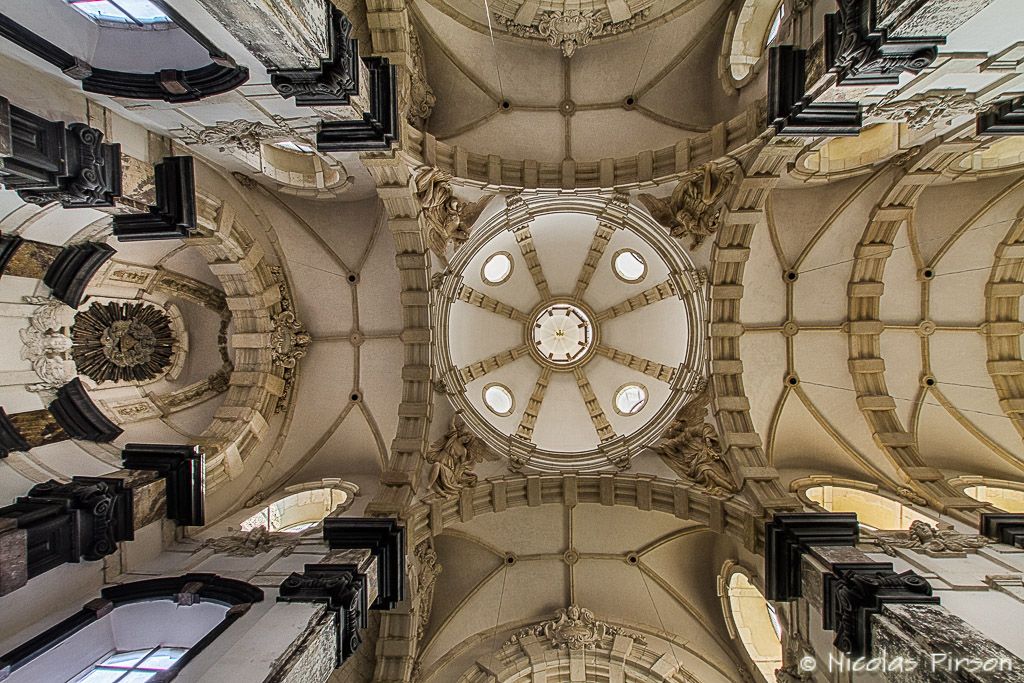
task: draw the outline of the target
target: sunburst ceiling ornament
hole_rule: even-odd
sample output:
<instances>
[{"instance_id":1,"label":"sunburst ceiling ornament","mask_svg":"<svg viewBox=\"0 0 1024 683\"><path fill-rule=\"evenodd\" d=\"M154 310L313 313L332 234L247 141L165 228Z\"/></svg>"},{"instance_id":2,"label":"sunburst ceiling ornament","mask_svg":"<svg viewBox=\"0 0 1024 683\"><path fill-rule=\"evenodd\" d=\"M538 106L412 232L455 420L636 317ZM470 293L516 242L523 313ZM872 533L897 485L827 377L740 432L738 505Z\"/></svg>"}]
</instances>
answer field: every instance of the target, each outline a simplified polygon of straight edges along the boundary
<instances>
[{"instance_id":1,"label":"sunburst ceiling ornament","mask_svg":"<svg viewBox=\"0 0 1024 683\"><path fill-rule=\"evenodd\" d=\"M112 303L93 303L88 310L76 314L73 329L71 354L80 373L99 383L107 381L146 381L157 377L169 367L174 350L175 341L168 318L164 312L153 306L140 303Z\"/></svg>"}]
</instances>

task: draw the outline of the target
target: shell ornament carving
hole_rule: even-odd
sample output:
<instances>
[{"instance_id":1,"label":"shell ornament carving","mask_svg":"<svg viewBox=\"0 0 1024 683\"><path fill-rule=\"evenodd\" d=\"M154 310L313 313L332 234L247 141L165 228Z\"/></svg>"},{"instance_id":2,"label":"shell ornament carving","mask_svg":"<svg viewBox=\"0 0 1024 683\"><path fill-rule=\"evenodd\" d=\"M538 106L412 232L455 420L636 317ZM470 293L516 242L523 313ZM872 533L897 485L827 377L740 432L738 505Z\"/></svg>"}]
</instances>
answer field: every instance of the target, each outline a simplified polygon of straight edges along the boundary
<instances>
[{"instance_id":1,"label":"shell ornament carving","mask_svg":"<svg viewBox=\"0 0 1024 683\"><path fill-rule=\"evenodd\" d=\"M76 314L72 334L71 354L79 372L99 383L107 381L146 381L157 377L169 367L176 344L169 319L164 312L150 305L138 303L93 303L88 310Z\"/></svg>"}]
</instances>

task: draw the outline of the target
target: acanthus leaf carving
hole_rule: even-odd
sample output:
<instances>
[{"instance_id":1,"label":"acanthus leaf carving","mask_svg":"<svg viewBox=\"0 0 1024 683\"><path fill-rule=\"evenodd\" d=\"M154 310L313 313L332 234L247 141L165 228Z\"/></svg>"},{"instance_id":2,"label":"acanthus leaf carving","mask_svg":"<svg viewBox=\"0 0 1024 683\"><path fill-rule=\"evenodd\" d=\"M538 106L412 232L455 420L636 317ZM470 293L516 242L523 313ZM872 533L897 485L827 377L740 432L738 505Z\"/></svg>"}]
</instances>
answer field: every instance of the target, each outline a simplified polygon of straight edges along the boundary
<instances>
[{"instance_id":1,"label":"acanthus leaf carving","mask_svg":"<svg viewBox=\"0 0 1024 683\"><path fill-rule=\"evenodd\" d=\"M722 456L723 451L716 428L705 421L711 394L705 389L681 410L665 432L661 441L651 448L679 475L696 483L710 495L724 497L736 493L738 489Z\"/></svg>"},{"instance_id":2,"label":"acanthus leaf carving","mask_svg":"<svg viewBox=\"0 0 1024 683\"><path fill-rule=\"evenodd\" d=\"M428 168L417 175L415 181L416 191L422 206L421 214L426 223L427 234L426 238L427 244L431 251L447 266L447 250L450 242L456 250L469 239L472 227L494 195L488 195L473 203L467 203L457 198L451 185L453 177L450 173L436 168Z\"/></svg>"},{"instance_id":3,"label":"acanthus leaf carving","mask_svg":"<svg viewBox=\"0 0 1024 683\"><path fill-rule=\"evenodd\" d=\"M422 46L417 32L410 24L409 39L409 48L411 56L409 105L407 117L411 125L423 129L431 115L436 102L436 97L427 80L426 67Z\"/></svg>"},{"instance_id":4,"label":"acanthus leaf carving","mask_svg":"<svg viewBox=\"0 0 1024 683\"><path fill-rule=\"evenodd\" d=\"M632 640L639 645L647 645L647 641L643 636L609 624L596 618L592 611L574 604L566 608L561 608L556 611L554 618L517 631L504 643L503 647L515 644L530 636L545 640L548 647L564 650L578 650L595 649L601 646L607 637L623 636Z\"/></svg>"},{"instance_id":5,"label":"acanthus leaf carving","mask_svg":"<svg viewBox=\"0 0 1024 683\"><path fill-rule=\"evenodd\" d=\"M293 132L282 117L271 116L276 125L239 119L228 121L218 121L215 125L198 129L183 127L180 139L189 144L218 145L221 152L234 148L249 154L258 154L263 141L269 139L295 137Z\"/></svg>"},{"instance_id":6,"label":"acanthus leaf carving","mask_svg":"<svg viewBox=\"0 0 1024 683\"><path fill-rule=\"evenodd\" d=\"M691 240L690 250L696 249L705 239L718 231L726 192L733 183L734 173L730 170L720 170L707 163L702 169L682 177L669 199L662 199L646 193L639 194L637 198L660 224L669 229L671 236L681 239L689 236Z\"/></svg>"},{"instance_id":7,"label":"acanthus leaf carving","mask_svg":"<svg viewBox=\"0 0 1024 683\"><path fill-rule=\"evenodd\" d=\"M425 456L427 461L431 466L427 482L428 487L440 495L448 497L457 495L465 488L475 485L478 478L472 469L479 463L485 461L495 461L500 458L478 437L469 430L459 415L455 414L452 418L448 432L440 439L431 445Z\"/></svg>"},{"instance_id":8,"label":"acanthus leaf carving","mask_svg":"<svg viewBox=\"0 0 1024 683\"><path fill-rule=\"evenodd\" d=\"M499 13L494 13L495 20L510 34L528 38L545 38L551 46L560 49L566 58L571 58L578 49L590 44L595 36L612 35L631 30L651 13L649 7L640 11L623 21L613 22L606 11L583 10L579 9L549 10L539 12L536 23L522 24Z\"/></svg>"},{"instance_id":9,"label":"acanthus leaf carving","mask_svg":"<svg viewBox=\"0 0 1024 683\"><path fill-rule=\"evenodd\" d=\"M921 520L914 520L908 531L876 531L867 541L876 545L888 555L895 556L896 548L909 549L934 557L964 557L968 553L973 552L990 544L991 540L985 536L963 534L956 531L952 524L940 522L933 526Z\"/></svg>"},{"instance_id":10,"label":"acanthus leaf carving","mask_svg":"<svg viewBox=\"0 0 1024 683\"><path fill-rule=\"evenodd\" d=\"M443 567L438 560L438 555L430 539L419 544L415 550L415 557L417 561L417 569L416 573L417 581L417 640L422 640L431 615L437 578L443 572Z\"/></svg>"}]
</instances>

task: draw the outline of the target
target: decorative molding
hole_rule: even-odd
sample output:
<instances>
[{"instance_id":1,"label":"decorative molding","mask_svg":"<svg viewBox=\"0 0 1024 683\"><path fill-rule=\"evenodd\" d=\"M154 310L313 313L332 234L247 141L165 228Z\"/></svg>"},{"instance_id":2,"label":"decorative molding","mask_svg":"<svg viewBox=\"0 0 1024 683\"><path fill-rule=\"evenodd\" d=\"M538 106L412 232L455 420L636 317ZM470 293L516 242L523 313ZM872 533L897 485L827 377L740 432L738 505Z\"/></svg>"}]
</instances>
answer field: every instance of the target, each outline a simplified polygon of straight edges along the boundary
<instances>
[{"instance_id":1,"label":"decorative molding","mask_svg":"<svg viewBox=\"0 0 1024 683\"><path fill-rule=\"evenodd\" d=\"M678 414L663 435L661 441L650 449L656 453L680 476L694 482L710 495L718 497L727 497L739 491L728 465L722 458L723 453L718 433L714 425L706 422L711 397L706 387L703 392L691 400Z\"/></svg>"},{"instance_id":2,"label":"decorative molding","mask_svg":"<svg viewBox=\"0 0 1024 683\"><path fill-rule=\"evenodd\" d=\"M99 385L107 381L120 382L140 382L155 379L165 372L170 365L176 344L169 317L157 307L142 303L109 302L104 304L94 302L88 309L77 313L71 331L72 345L70 352L79 373L87 376Z\"/></svg>"},{"instance_id":3,"label":"decorative molding","mask_svg":"<svg viewBox=\"0 0 1024 683\"><path fill-rule=\"evenodd\" d=\"M427 79L426 65L422 47L418 34L414 27L410 24L410 30L408 34L409 44L409 50L411 57L407 120L415 127L424 129L436 103L436 97Z\"/></svg>"},{"instance_id":4,"label":"decorative molding","mask_svg":"<svg viewBox=\"0 0 1024 683\"><path fill-rule=\"evenodd\" d=\"M518 643L525 638L532 636L542 639L547 647L557 650L586 650L598 648L608 637L621 636L632 640L634 644L646 646L647 642L643 636L606 623L597 619L592 611L574 604L569 607L556 610L554 618L516 632L504 643L503 647Z\"/></svg>"},{"instance_id":5,"label":"decorative molding","mask_svg":"<svg viewBox=\"0 0 1024 683\"><path fill-rule=\"evenodd\" d=\"M292 573L279 587L278 602L307 602L326 603L327 609L338 614L338 641L336 667L340 665L356 652L361 642L359 631L367 626L367 580L355 564L306 564L303 573Z\"/></svg>"},{"instance_id":6,"label":"decorative molding","mask_svg":"<svg viewBox=\"0 0 1024 683\"><path fill-rule=\"evenodd\" d=\"M387 151L399 137L401 124L398 113L397 80L396 68L384 57L370 57L362 59L370 73L369 111L363 114L362 120L322 120L316 140L318 150L324 152L365 151Z\"/></svg>"},{"instance_id":7,"label":"decorative molding","mask_svg":"<svg viewBox=\"0 0 1024 683\"><path fill-rule=\"evenodd\" d=\"M128 443L122 450L122 464L127 469L156 471L166 481L167 517L181 526L205 526L205 457L200 446Z\"/></svg>"},{"instance_id":8,"label":"decorative molding","mask_svg":"<svg viewBox=\"0 0 1024 683\"><path fill-rule=\"evenodd\" d=\"M943 119L975 114L984 107L975 100L975 96L962 90L952 91L930 91L916 94L906 99L897 99L901 91L897 88L892 90L876 103L867 107L864 112L865 116L882 118L903 123L913 130L921 130Z\"/></svg>"},{"instance_id":9,"label":"decorative molding","mask_svg":"<svg viewBox=\"0 0 1024 683\"><path fill-rule=\"evenodd\" d=\"M902 73L916 74L933 63L938 53L937 46L945 44L945 37L915 37L902 35L890 38L887 29L876 27L877 9L875 0L837 0L839 12L825 15L825 30L824 43L826 68L837 74L837 84L841 86L896 85Z\"/></svg>"},{"instance_id":10,"label":"decorative molding","mask_svg":"<svg viewBox=\"0 0 1024 683\"><path fill-rule=\"evenodd\" d=\"M421 171L415 178L415 188L422 207L421 214L426 223L427 235L426 240L431 251L443 262L447 265L447 251L450 243L456 251L469 240L472 227L488 204L495 195L488 195L474 203L468 204L457 198L451 185L453 177L450 173L436 168L428 168Z\"/></svg>"},{"instance_id":11,"label":"decorative molding","mask_svg":"<svg viewBox=\"0 0 1024 683\"><path fill-rule=\"evenodd\" d=\"M285 557L291 554L301 541L301 536L295 533L285 532L270 532L263 526L258 526L247 532L212 538L205 540L197 550L211 549L216 554L224 554L237 557L252 557L269 552L278 548L283 549L278 557Z\"/></svg>"},{"instance_id":12,"label":"decorative molding","mask_svg":"<svg viewBox=\"0 0 1024 683\"><path fill-rule=\"evenodd\" d=\"M359 67L358 40L351 38L352 24L339 9L328 3L327 59L322 59L320 69L285 69L267 68L271 78L271 84L283 98L294 98L297 106L345 106L350 104L352 96L359 96Z\"/></svg>"},{"instance_id":13,"label":"decorative molding","mask_svg":"<svg viewBox=\"0 0 1024 683\"><path fill-rule=\"evenodd\" d=\"M213 126L207 126L201 129L182 127L179 139L186 144L209 145L217 145L220 152L230 149L237 149L249 154L259 154L262 142L267 139L293 137L293 132L282 116L269 114L276 125L269 125L264 123L238 119L231 121L219 121Z\"/></svg>"},{"instance_id":14,"label":"decorative molding","mask_svg":"<svg viewBox=\"0 0 1024 683\"><path fill-rule=\"evenodd\" d=\"M774 128L782 136L854 136L860 133L863 117L859 102L816 102L805 95L806 81L806 50L795 49L791 44L768 48L769 63L768 78L767 125Z\"/></svg>"},{"instance_id":15,"label":"decorative molding","mask_svg":"<svg viewBox=\"0 0 1024 683\"><path fill-rule=\"evenodd\" d=\"M76 375L74 365L68 356L73 344L71 337L68 332L73 322L74 311L61 301L47 297L23 296L22 299L27 303L38 304L31 317L28 327L18 331L23 345L20 352L21 359L29 361L41 382L25 386L30 391L55 391L68 382Z\"/></svg>"},{"instance_id":16,"label":"decorative molding","mask_svg":"<svg viewBox=\"0 0 1024 683\"><path fill-rule=\"evenodd\" d=\"M989 109L978 116L976 122L976 134L981 135L1024 135L1024 95L994 103Z\"/></svg>"},{"instance_id":17,"label":"decorative molding","mask_svg":"<svg viewBox=\"0 0 1024 683\"><path fill-rule=\"evenodd\" d=\"M85 291L90 281L104 263L112 257L116 250L105 243L85 242L63 247L49 265L42 279L50 289L53 297L62 301L72 308L78 309L85 297ZM25 240L19 250L31 242Z\"/></svg>"},{"instance_id":18,"label":"decorative molding","mask_svg":"<svg viewBox=\"0 0 1024 683\"><path fill-rule=\"evenodd\" d=\"M415 611L417 624L416 641L422 641L431 615L437 579L443 571L443 567L438 560L438 556L432 539L427 539L416 546L414 553L416 561L416 607Z\"/></svg>"},{"instance_id":19,"label":"decorative molding","mask_svg":"<svg viewBox=\"0 0 1024 683\"><path fill-rule=\"evenodd\" d=\"M934 557L966 557L967 553L972 553L990 543L990 539L984 536L962 534L955 531L952 524L940 522L933 526L920 520L914 520L908 531L882 531L874 532L864 540L880 547L887 555L896 556L896 548L909 549Z\"/></svg>"},{"instance_id":20,"label":"decorative molding","mask_svg":"<svg viewBox=\"0 0 1024 683\"><path fill-rule=\"evenodd\" d=\"M765 598L772 601L789 601L802 596L801 573L801 556L812 546L856 546L859 538L859 526L855 513L779 513L765 524Z\"/></svg>"},{"instance_id":21,"label":"decorative molding","mask_svg":"<svg viewBox=\"0 0 1024 683\"><path fill-rule=\"evenodd\" d=\"M452 416L448 432L441 438L432 444L425 455L426 462L432 464L427 479L427 486L438 494L447 497L459 495L464 488L476 485L479 477L472 471L476 465L485 461L496 461L500 459L484 442L469 430L457 412Z\"/></svg>"},{"instance_id":22,"label":"decorative molding","mask_svg":"<svg viewBox=\"0 0 1024 683\"><path fill-rule=\"evenodd\" d=\"M271 349L274 364L283 368L284 389L281 395L277 398L274 413L278 414L286 410L291 399L296 375L297 361L305 356L312 339L303 323L296 318L294 306L283 269L279 266L270 266L270 272L277 282L280 293L280 302L281 312L272 318Z\"/></svg>"},{"instance_id":23,"label":"decorative molding","mask_svg":"<svg viewBox=\"0 0 1024 683\"><path fill-rule=\"evenodd\" d=\"M405 596L405 579L406 530L396 519L382 518L326 517L323 522L323 536L331 549L367 549L377 558L378 570L378 596L371 608L387 610L393 609Z\"/></svg>"},{"instance_id":24,"label":"decorative molding","mask_svg":"<svg viewBox=\"0 0 1024 683\"><path fill-rule=\"evenodd\" d=\"M536 23L522 24L497 12L492 13L495 19L510 34L522 37L546 39L551 47L560 48L565 58L571 58L578 49L590 44L594 37L605 35L613 35L629 31L650 14L650 7L646 7L625 20L614 23L607 11L571 9L559 10L543 10L536 15Z\"/></svg>"},{"instance_id":25,"label":"decorative molding","mask_svg":"<svg viewBox=\"0 0 1024 683\"><path fill-rule=\"evenodd\" d=\"M104 143L101 131L81 123L52 122L12 105L4 97L0 99L0 179L6 189L17 190L19 196L28 203L45 205L58 200L64 208L81 208L113 206L114 198L121 194L121 168L120 145Z\"/></svg>"},{"instance_id":26,"label":"decorative molding","mask_svg":"<svg viewBox=\"0 0 1024 683\"><path fill-rule=\"evenodd\" d=\"M980 534L997 542L1024 549L1024 514L981 513L980 518Z\"/></svg>"},{"instance_id":27,"label":"decorative molding","mask_svg":"<svg viewBox=\"0 0 1024 683\"><path fill-rule=\"evenodd\" d=\"M726 191L733 185L734 173L730 170L721 170L708 163L702 169L689 174L680 180L669 199L662 199L646 193L639 193L637 198L660 224L669 229L671 236L680 239L690 236L691 240L690 250L694 250L707 238L718 231Z\"/></svg>"},{"instance_id":28,"label":"decorative molding","mask_svg":"<svg viewBox=\"0 0 1024 683\"><path fill-rule=\"evenodd\" d=\"M113 233L119 241L136 241L166 239L180 239L190 237L197 229L196 198L193 159L187 156L166 157L154 166L155 176L156 204L148 207L148 213L115 215L113 219Z\"/></svg>"},{"instance_id":29,"label":"decorative molding","mask_svg":"<svg viewBox=\"0 0 1024 683\"><path fill-rule=\"evenodd\" d=\"M117 71L93 67L80 58L47 41L0 13L0 35L22 48L57 67L67 76L81 81L83 91L130 99L159 100L173 103L188 102L229 91L245 83L249 77L248 69L235 63L232 58L216 49L206 38L168 6L163 3L162 8L172 19L174 23L209 51L210 63L197 68L186 70L166 69L149 74Z\"/></svg>"},{"instance_id":30,"label":"decorative molding","mask_svg":"<svg viewBox=\"0 0 1024 683\"><path fill-rule=\"evenodd\" d=\"M103 414L88 395L80 379L77 377L57 390L57 399L49 404L48 409L53 415L59 425L70 438L104 443L112 441L124 432Z\"/></svg>"},{"instance_id":31,"label":"decorative molding","mask_svg":"<svg viewBox=\"0 0 1024 683\"><path fill-rule=\"evenodd\" d=\"M822 616L823 628L835 631L834 646L852 657L872 656L871 642L872 615L880 613L884 605L915 603L939 604L939 598L932 595L932 588L926 580L911 570L896 574L890 563L864 563L834 566L833 573L824 575L824 602Z\"/></svg>"}]
</instances>

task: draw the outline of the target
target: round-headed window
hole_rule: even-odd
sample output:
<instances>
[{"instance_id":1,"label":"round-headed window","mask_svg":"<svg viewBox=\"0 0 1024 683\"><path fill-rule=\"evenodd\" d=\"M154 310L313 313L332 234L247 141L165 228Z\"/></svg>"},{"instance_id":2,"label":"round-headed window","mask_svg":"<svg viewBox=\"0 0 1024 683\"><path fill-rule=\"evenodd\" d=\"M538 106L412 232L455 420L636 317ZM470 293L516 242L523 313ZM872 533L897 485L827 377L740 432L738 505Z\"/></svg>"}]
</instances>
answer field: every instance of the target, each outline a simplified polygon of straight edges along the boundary
<instances>
[{"instance_id":1,"label":"round-headed window","mask_svg":"<svg viewBox=\"0 0 1024 683\"><path fill-rule=\"evenodd\" d=\"M645 406L648 400L648 393L646 389L643 385L632 383L624 385L617 390L614 401L614 406L617 413L624 416L630 416L639 413Z\"/></svg>"},{"instance_id":2,"label":"round-headed window","mask_svg":"<svg viewBox=\"0 0 1024 683\"><path fill-rule=\"evenodd\" d=\"M481 277L485 283L492 286L501 284L508 280L513 270L513 262L511 256L508 252L497 252L486 259L481 269Z\"/></svg>"},{"instance_id":3,"label":"round-headed window","mask_svg":"<svg viewBox=\"0 0 1024 683\"><path fill-rule=\"evenodd\" d=\"M488 409L498 416L508 416L513 412L514 406L514 398L511 391L504 385L496 383L492 383L484 387L483 392L483 400Z\"/></svg>"},{"instance_id":4,"label":"round-headed window","mask_svg":"<svg viewBox=\"0 0 1024 683\"><path fill-rule=\"evenodd\" d=\"M634 283L641 281L646 276L647 270L647 264L643 257L638 253L631 249L622 249L614 255L612 263L613 269L616 275L622 280L627 282Z\"/></svg>"},{"instance_id":5,"label":"round-headed window","mask_svg":"<svg viewBox=\"0 0 1024 683\"><path fill-rule=\"evenodd\" d=\"M772 605L767 602L759 590L744 573L736 571L729 577L727 585L729 605L737 636L741 641L754 663L767 681L772 681L776 679L774 672L782 665L781 625Z\"/></svg>"}]
</instances>

